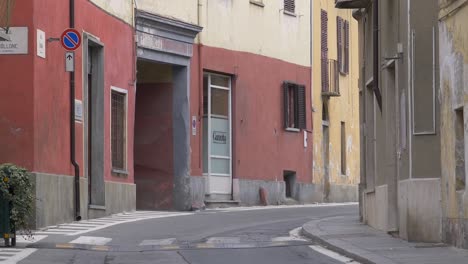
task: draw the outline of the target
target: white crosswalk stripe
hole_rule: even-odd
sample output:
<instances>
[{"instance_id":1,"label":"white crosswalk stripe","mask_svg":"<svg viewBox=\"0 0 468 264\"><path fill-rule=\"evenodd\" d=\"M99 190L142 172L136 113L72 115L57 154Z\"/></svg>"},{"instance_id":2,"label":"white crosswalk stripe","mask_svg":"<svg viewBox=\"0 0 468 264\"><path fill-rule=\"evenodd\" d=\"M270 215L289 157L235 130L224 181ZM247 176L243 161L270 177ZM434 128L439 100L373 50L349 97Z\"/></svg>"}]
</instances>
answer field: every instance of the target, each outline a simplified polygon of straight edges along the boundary
<instances>
[{"instance_id":1,"label":"white crosswalk stripe","mask_svg":"<svg viewBox=\"0 0 468 264\"><path fill-rule=\"evenodd\" d=\"M0 248L0 264L15 264L20 261L27 257L36 251L36 249L26 249Z\"/></svg>"},{"instance_id":2,"label":"white crosswalk stripe","mask_svg":"<svg viewBox=\"0 0 468 264\"><path fill-rule=\"evenodd\" d=\"M39 231L35 232L35 235L67 235L71 236L84 234L89 232L98 230L119 224L133 222L142 220L180 216L192 215L193 213L172 212L150 211L137 211L135 212L121 213L101 218L95 219L85 220L66 224L62 224L57 226L52 226Z\"/></svg>"}]
</instances>

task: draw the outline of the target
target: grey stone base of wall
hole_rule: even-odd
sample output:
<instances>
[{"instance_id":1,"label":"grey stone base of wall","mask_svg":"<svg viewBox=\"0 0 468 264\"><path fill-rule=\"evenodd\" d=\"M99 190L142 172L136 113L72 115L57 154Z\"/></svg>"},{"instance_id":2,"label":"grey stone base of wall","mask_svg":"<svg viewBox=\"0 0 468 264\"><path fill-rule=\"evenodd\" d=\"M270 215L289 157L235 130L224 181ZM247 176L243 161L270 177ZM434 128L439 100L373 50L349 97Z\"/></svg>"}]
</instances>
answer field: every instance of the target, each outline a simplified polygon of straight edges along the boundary
<instances>
[{"instance_id":1,"label":"grey stone base of wall","mask_svg":"<svg viewBox=\"0 0 468 264\"><path fill-rule=\"evenodd\" d=\"M55 175L40 173L32 173L32 180L35 197L35 211L30 225L34 228L39 228L47 226L70 222L74 221L74 176L69 176ZM105 191L106 205L97 209L90 208L88 205L88 181L84 178L80 178L80 211L82 219L86 219L99 217L125 211L131 211L135 210L136 198L136 189L134 184L129 184L110 182L105 182Z\"/></svg>"},{"instance_id":2,"label":"grey stone base of wall","mask_svg":"<svg viewBox=\"0 0 468 264\"><path fill-rule=\"evenodd\" d=\"M398 198L397 205L392 204L391 195L389 195L388 185L383 185L377 186L372 190L364 191L362 199L363 203L363 217L365 223L377 229L387 232L394 231L398 231L400 238L411 241L426 242L441 242L441 222L440 183L440 179L410 179L398 181L397 198Z\"/></svg>"},{"instance_id":3,"label":"grey stone base of wall","mask_svg":"<svg viewBox=\"0 0 468 264\"><path fill-rule=\"evenodd\" d=\"M464 218L465 219L449 218L444 218L442 221L443 235L442 233L444 243L450 244L457 247L468 249L468 219Z\"/></svg>"},{"instance_id":4,"label":"grey stone base of wall","mask_svg":"<svg viewBox=\"0 0 468 264\"><path fill-rule=\"evenodd\" d=\"M263 187L267 192L269 205L277 205L286 203L286 194L285 190L286 186L284 181L244 180L246 179L234 179L233 184L233 199L240 201L240 205L249 206L261 205L259 190ZM292 198L302 204L326 202L358 202L358 185L331 185L330 193L328 199L325 201L323 193L323 186L315 184L296 183L292 193ZM191 197L193 205L198 206L204 203L206 191L206 182L205 177L191 176Z\"/></svg>"}]
</instances>

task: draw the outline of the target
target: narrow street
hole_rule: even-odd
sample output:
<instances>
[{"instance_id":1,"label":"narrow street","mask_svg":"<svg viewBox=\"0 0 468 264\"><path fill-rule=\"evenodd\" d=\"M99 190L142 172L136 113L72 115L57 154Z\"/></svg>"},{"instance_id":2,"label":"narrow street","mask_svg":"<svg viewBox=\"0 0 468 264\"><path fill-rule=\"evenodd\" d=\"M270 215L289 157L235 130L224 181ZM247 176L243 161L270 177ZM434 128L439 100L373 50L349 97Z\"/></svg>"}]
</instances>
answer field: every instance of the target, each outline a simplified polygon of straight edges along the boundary
<instances>
[{"instance_id":1,"label":"narrow street","mask_svg":"<svg viewBox=\"0 0 468 264\"><path fill-rule=\"evenodd\" d=\"M42 236L48 236L27 247L38 249L18 264L67 263L71 264L86 263L103 263L107 264L128 263L169 263L180 264L257 263L281 264L286 263L313 263L334 264L343 262L320 253L312 248L320 250L314 243L298 235L300 226L311 220L335 216L357 215L357 205L321 205L315 206L282 207L278 208L236 208L199 211L192 214L181 214L173 213L168 216L111 225L94 231L86 232L84 228L78 235L69 227L59 227L52 231L43 231ZM59 229L72 230L70 234L59 234Z\"/></svg>"}]
</instances>

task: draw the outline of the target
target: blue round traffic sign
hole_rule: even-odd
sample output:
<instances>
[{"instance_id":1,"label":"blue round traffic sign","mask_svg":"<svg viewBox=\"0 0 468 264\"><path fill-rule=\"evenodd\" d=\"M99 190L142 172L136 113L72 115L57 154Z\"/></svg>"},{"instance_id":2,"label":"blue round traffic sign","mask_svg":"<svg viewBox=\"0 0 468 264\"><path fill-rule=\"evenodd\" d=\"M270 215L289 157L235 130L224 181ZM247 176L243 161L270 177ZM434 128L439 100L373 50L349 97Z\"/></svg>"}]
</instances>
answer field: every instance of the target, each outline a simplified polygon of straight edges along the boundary
<instances>
[{"instance_id":1,"label":"blue round traffic sign","mask_svg":"<svg viewBox=\"0 0 468 264\"><path fill-rule=\"evenodd\" d=\"M71 29L67 29L62 33L61 38L61 43L64 48L69 51L73 51L77 49L80 46L81 42L81 36L79 32L77 30L70 28Z\"/></svg>"}]
</instances>

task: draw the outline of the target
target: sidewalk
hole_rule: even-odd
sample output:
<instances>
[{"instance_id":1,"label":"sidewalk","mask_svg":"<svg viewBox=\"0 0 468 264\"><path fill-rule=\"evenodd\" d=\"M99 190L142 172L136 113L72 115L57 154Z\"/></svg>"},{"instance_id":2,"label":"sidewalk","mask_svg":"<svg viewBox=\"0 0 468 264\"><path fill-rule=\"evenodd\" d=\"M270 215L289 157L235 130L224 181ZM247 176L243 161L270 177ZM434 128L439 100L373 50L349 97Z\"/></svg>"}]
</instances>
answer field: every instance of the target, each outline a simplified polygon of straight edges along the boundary
<instances>
[{"instance_id":1,"label":"sidewalk","mask_svg":"<svg viewBox=\"0 0 468 264\"><path fill-rule=\"evenodd\" d=\"M317 220L306 223L303 227L303 234L320 244L330 249L364 264L372 263L379 264L401 264L405 263L418 264L459 264L468 264L468 250L459 249L441 244L412 243L399 239L360 223L357 216L344 216Z\"/></svg>"}]
</instances>

